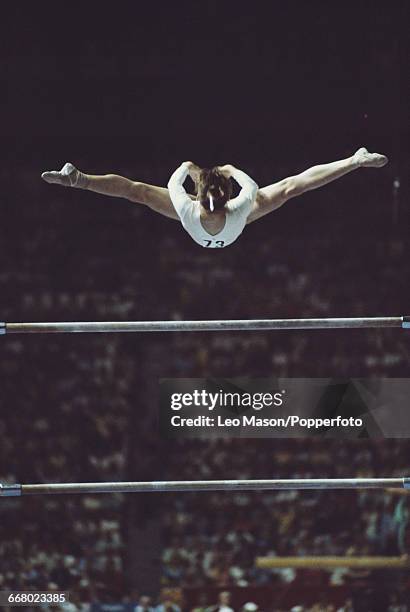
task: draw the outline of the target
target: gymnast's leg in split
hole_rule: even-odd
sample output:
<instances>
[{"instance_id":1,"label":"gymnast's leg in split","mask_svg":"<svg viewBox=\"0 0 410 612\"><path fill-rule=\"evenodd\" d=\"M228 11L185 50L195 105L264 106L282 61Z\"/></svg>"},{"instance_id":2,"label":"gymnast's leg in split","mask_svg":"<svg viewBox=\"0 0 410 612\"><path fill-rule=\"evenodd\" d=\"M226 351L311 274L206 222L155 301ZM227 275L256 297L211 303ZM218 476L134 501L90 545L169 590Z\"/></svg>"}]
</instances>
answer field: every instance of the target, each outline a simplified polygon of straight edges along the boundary
<instances>
[{"instance_id":1,"label":"gymnast's leg in split","mask_svg":"<svg viewBox=\"0 0 410 612\"><path fill-rule=\"evenodd\" d=\"M312 167L302 173L284 179L274 184L265 187L258 190L257 195L247 222L250 223L277 209L289 200L306 192L316 189L336 180L357 169L366 167L381 168L389 162L386 156L376 153L369 153L366 148L362 147L354 154L347 158L337 161Z\"/></svg>"},{"instance_id":2,"label":"gymnast's leg in split","mask_svg":"<svg viewBox=\"0 0 410 612\"><path fill-rule=\"evenodd\" d=\"M60 171L50 171L42 173L42 178L47 182L69 187L92 191L101 194L113 197L123 198L135 203L144 204L154 211L172 219L179 220L169 195L168 189L132 180L116 174L96 175L86 174L77 169L72 163L66 163Z\"/></svg>"}]
</instances>

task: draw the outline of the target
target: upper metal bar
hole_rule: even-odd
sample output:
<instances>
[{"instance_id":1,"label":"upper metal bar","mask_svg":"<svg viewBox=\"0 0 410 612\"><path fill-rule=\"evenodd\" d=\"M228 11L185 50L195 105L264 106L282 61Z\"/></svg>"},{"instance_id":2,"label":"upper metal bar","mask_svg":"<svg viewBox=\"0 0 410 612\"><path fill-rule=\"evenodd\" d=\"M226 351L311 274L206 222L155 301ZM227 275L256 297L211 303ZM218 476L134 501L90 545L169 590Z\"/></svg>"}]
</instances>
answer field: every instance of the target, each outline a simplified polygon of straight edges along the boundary
<instances>
[{"instance_id":1,"label":"upper metal bar","mask_svg":"<svg viewBox=\"0 0 410 612\"><path fill-rule=\"evenodd\" d=\"M410 484L410 478L359 478L337 479L320 479L234 480L186 481L121 482L75 483L33 484L11 485L0 485L0 496L64 494L80 494L154 492L205 491L282 490L300 490L309 489L313 490L334 489L364 489L409 488Z\"/></svg>"},{"instance_id":2,"label":"upper metal bar","mask_svg":"<svg viewBox=\"0 0 410 612\"><path fill-rule=\"evenodd\" d=\"M409 318L400 316L394 317L323 318L309 319L271 319L237 320L174 321L133 321L111 322L42 322L14 323L0 323L0 333L55 333L116 332L187 332L267 330L292 329L317 329L403 327L407 327Z\"/></svg>"}]
</instances>

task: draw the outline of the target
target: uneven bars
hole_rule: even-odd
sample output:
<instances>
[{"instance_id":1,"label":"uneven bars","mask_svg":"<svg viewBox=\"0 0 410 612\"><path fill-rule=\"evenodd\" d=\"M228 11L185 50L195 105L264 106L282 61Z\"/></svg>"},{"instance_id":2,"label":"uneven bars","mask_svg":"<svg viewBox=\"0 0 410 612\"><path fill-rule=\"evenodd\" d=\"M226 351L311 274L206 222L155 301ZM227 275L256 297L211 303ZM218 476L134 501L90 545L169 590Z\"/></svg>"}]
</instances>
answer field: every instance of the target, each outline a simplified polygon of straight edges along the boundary
<instances>
[{"instance_id":1,"label":"uneven bars","mask_svg":"<svg viewBox=\"0 0 410 612\"><path fill-rule=\"evenodd\" d=\"M187 481L121 482L76 483L28 484L0 484L0 497L13 497L25 495L72 494L125 493L144 492L220 491L267 490L301 490L308 489L312 490L339 489L380 489L393 488L410 489L410 478L405 477L397 478L371 478L323 479L231 480Z\"/></svg>"},{"instance_id":2,"label":"uneven bars","mask_svg":"<svg viewBox=\"0 0 410 612\"><path fill-rule=\"evenodd\" d=\"M410 329L410 316L393 317L324 318L306 319L278 319L222 320L183 321L179 320L163 321L136 321L102 322L30 322L11 323L0 322L0 334L33 333L65 333L150 332L186 332L272 330L287 329L293 330L304 329L369 328L397 328Z\"/></svg>"}]
</instances>

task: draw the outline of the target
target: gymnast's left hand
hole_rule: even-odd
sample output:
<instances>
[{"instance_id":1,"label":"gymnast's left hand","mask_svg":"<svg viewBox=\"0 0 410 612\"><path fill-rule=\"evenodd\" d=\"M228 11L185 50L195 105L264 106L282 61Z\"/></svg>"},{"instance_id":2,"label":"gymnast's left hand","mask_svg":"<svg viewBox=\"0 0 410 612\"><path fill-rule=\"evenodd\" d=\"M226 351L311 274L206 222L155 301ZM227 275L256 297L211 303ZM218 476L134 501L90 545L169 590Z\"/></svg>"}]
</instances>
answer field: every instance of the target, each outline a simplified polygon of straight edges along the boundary
<instances>
[{"instance_id":1,"label":"gymnast's left hand","mask_svg":"<svg viewBox=\"0 0 410 612\"><path fill-rule=\"evenodd\" d=\"M187 162L183 162L188 166L188 169L189 175L196 184L199 180L201 169L201 168L191 161L185 161Z\"/></svg>"}]
</instances>

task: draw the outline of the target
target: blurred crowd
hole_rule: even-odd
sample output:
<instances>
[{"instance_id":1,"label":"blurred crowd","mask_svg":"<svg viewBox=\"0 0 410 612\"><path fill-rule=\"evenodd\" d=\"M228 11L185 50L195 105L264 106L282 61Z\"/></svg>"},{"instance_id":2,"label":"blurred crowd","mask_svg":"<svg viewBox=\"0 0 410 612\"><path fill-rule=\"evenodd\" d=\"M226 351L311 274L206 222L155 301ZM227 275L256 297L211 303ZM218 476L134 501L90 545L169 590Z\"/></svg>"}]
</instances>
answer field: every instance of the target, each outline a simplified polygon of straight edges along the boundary
<instances>
[{"instance_id":1,"label":"blurred crowd","mask_svg":"<svg viewBox=\"0 0 410 612\"><path fill-rule=\"evenodd\" d=\"M164 579L167 584L203 587L208 584L246 586L254 584L290 583L301 578L311 581L311 571L299 572L292 569L261 570L255 567L255 558L262 556L383 556L408 554L409 498L405 495L365 490L345 492L335 491L292 491L237 492L179 495L164 517L167 547L163 551ZM253 478L272 478L272 474L281 478L366 477L399 476L409 472L410 441L331 441L332 452L328 440L303 439L297 440L248 440L220 439L203 442L197 440L178 444L169 459L175 473L183 473L184 479ZM355 578L355 572L338 568L327 576L329 584L345 584Z\"/></svg>"},{"instance_id":2,"label":"blurred crowd","mask_svg":"<svg viewBox=\"0 0 410 612\"><path fill-rule=\"evenodd\" d=\"M271 477L401 476L409 473L409 443L404 440L250 440L222 440L167 442L158 439L156 427L157 397L146 390L146 381L166 377L406 376L410 359L405 337L398 329L337 332L181 334L141 338L137 336L5 336L0 346L0 482L59 482L155 479L160 475L184 479ZM349 246L345 237L305 236L299 227L294 237L273 228L250 229L237 245L220 253L201 250L190 242L176 223L152 218L145 210L103 208L97 214L97 200L87 209L65 207L64 197L56 191L56 202L41 216L26 209L13 237L2 228L0 286L3 320L128 320L401 315L408 290L402 267L407 247L403 238L358 238ZM160 562L162 586L191 588L301 585L314 581L323 588L376 583L374 573L340 569L323 573L290 570L262 570L255 568L254 557L268 555L407 555L409 510L407 497L375 492L289 492L169 495L157 511L163 546ZM127 569L132 552L127 545L130 525L125 496L111 494L104 497L5 499L0 503L0 589L68 589L79 601L137 601ZM81 206L89 194L79 195ZM325 609L299 606L298 610Z\"/></svg>"}]
</instances>

